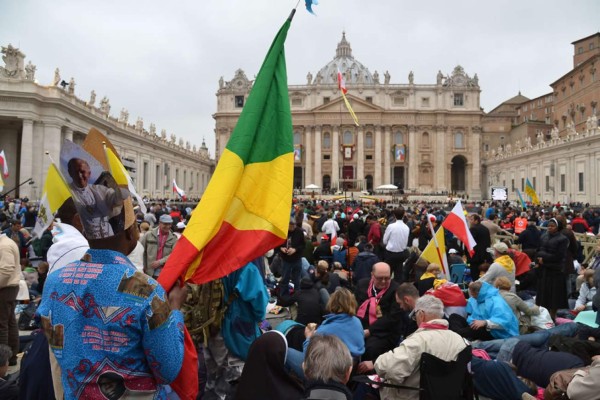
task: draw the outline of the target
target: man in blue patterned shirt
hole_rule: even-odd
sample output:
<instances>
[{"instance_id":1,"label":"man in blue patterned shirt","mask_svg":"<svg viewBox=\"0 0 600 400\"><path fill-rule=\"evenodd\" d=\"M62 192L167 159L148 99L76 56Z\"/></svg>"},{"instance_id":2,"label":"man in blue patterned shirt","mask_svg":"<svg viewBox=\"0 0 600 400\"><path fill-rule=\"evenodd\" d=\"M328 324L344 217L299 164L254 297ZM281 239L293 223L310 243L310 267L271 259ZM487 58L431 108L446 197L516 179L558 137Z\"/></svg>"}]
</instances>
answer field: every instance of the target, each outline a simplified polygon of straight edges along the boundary
<instances>
[{"instance_id":1,"label":"man in blue patterned shirt","mask_svg":"<svg viewBox=\"0 0 600 400\"><path fill-rule=\"evenodd\" d=\"M61 367L65 399L87 399L94 398L125 399L133 397L143 399L166 399L165 386L175 379L181 367L183 358L183 317L179 309L186 296L185 290L177 286L167 295L155 280L137 270L123 254L129 254L135 246L139 235L135 222L126 230L110 238L90 241L90 249L81 260L70 264L48 277L44 291L43 299L38 311L48 342Z\"/></svg>"}]
</instances>

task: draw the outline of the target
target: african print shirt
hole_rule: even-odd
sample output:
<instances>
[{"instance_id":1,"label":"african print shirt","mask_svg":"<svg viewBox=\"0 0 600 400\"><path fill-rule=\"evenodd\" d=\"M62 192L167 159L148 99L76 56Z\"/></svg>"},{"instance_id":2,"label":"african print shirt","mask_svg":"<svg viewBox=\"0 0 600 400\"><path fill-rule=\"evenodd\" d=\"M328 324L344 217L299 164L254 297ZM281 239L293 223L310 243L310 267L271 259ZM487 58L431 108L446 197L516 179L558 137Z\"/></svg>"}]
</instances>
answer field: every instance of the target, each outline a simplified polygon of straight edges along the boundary
<instances>
[{"instance_id":1,"label":"african print shirt","mask_svg":"<svg viewBox=\"0 0 600 400\"><path fill-rule=\"evenodd\" d=\"M38 311L45 334L62 370L62 381L66 399L125 399L133 397L143 399L162 399L167 397L163 385L170 383L178 375L183 359L183 318L180 311L170 309L165 292L155 280L137 270L125 256L115 251L89 249L81 261L74 262L48 276L41 304Z\"/></svg>"}]
</instances>

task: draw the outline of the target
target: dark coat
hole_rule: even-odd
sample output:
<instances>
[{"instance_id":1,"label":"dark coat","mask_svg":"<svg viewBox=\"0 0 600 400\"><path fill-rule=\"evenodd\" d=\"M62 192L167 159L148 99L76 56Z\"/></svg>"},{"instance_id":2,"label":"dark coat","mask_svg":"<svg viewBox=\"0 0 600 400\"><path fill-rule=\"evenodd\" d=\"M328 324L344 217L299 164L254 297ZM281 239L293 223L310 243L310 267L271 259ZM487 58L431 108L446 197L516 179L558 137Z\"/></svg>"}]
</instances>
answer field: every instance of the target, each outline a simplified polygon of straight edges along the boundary
<instances>
[{"instance_id":1,"label":"dark coat","mask_svg":"<svg viewBox=\"0 0 600 400\"><path fill-rule=\"evenodd\" d=\"M357 241L358 236L362 235L364 231L364 227L365 223L360 219L356 219L349 223L348 228L348 246L353 246Z\"/></svg>"},{"instance_id":2,"label":"dark coat","mask_svg":"<svg viewBox=\"0 0 600 400\"><path fill-rule=\"evenodd\" d=\"M380 355L387 351L394 349L398 344L401 337L407 335L409 327L409 319L407 314L401 310L395 299L395 292L398 286L397 282L391 281L389 288L381 298L378 305L381 311L382 316L376 320L373 324L369 324L369 307L364 317L360 319L364 329L369 329L370 335L365 342L366 350L363 356L364 360L374 360ZM368 298L367 294L370 278L366 278L359 281L356 290L355 294L358 306L362 305Z\"/></svg>"},{"instance_id":3,"label":"dark coat","mask_svg":"<svg viewBox=\"0 0 600 400\"><path fill-rule=\"evenodd\" d=\"M332 381L326 383L320 382L309 381L306 385L306 395L305 400L330 399L341 399L345 396L346 400L352 400L353 396L352 392L348 388L348 387L338 382Z\"/></svg>"},{"instance_id":4,"label":"dark coat","mask_svg":"<svg viewBox=\"0 0 600 400\"><path fill-rule=\"evenodd\" d=\"M379 262L379 258L372 252L364 251L359 253L356 257L352 268L354 272L353 276L356 283L362 279L370 277L373 265L378 262Z\"/></svg>"},{"instance_id":5,"label":"dark coat","mask_svg":"<svg viewBox=\"0 0 600 400\"><path fill-rule=\"evenodd\" d=\"M564 352L557 352L539 348L535 348L526 342L520 341L514 348L512 359L514 364L517 368L518 375L530 379L539 386L546 387L549 383L550 378L552 374L558 371L581 367L585 366L583 361L578 357L572 354Z\"/></svg>"},{"instance_id":6,"label":"dark coat","mask_svg":"<svg viewBox=\"0 0 600 400\"><path fill-rule=\"evenodd\" d=\"M533 249L537 250L539 248L540 244L541 233L535 225L528 225L524 231L520 233L516 242L521 244L523 250L528 249Z\"/></svg>"},{"instance_id":7,"label":"dark coat","mask_svg":"<svg viewBox=\"0 0 600 400\"><path fill-rule=\"evenodd\" d=\"M552 234L546 232L541 236L540 248L537 253L537 257L542 258L542 264L537 271L537 289L536 304L551 309L568 308L568 304L566 284L566 276L564 270L564 264L567 254L569 242L566 236L559 232Z\"/></svg>"},{"instance_id":8,"label":"dark coat","mask_svg":"<svg viewBox=\"0 0 600 400\"><path fill-rule=\"evenodd\" d=\"M297 304L297 313L296 322L306 325L311 322L321 324L324 308L320 301L320 297L318 289L314 287L312 282L308 279L303 279L301 282L300 291L295 291L293 295L286 294L278 298L278 304L285 307L290 306L295 303Z\"/></svg>"},{"instance_id":9,"label":"dark coat","mask_svg":"<svg viewBox=\"0 0 600 400\"><path fill-rule=\"evenodd\" d=\"M490 261L491 258L487 250L491 245L491 240L489 230L485 226L479 223L471 227L470 231L473 237L477 244L474 248L474 255L470 258L470 262L472 266L478 266L485 262Z\"/></svg>"},{"instance_id":10,"label":"dark coat","mask_svg":"<svg viewBox=\"0 0 600 400\"><path fill-rule=\"evenodd\" d=\"M288 235L286 241L282 243L280 247L277 248L280 252L281 257L283 261L290 262L298 261L302 258L305 246L305 240L303 230L297 227L292 231L288 232ZM288 255L281 252L281 247L285 247L289 243L289 248L295 248L296 250L295 254Z\"/></svg>"}]
</instances>

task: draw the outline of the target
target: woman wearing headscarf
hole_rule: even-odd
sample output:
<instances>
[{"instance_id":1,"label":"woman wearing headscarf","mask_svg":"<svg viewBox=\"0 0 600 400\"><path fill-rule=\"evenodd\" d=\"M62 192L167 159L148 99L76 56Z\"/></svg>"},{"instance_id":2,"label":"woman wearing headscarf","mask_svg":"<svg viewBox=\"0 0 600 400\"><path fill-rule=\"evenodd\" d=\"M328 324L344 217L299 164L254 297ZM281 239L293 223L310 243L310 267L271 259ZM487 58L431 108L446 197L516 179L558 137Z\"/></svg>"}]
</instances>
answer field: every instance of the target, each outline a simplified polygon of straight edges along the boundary
<instances>
[{"instance_id":1,"label":"woman wearing headscarf","mask_svg":"<svg viewBox=\"0 0 600 400\"><path fill-rule=\"evenodd\" d=\"M546 307L554 320L557 310L561 308L568 308L567 290L566 285L565 260L569 245L569 239L560 232L562 225L557 219L553 218L548 222L547 230L541 237L540 248L536 254L538 271L536 305Z\"/></svg>"},{"instance_id":2,"label":"woman wearing headscarf","mask_svg":"<svg viewBox=\"0 0 600 400\"><path fill-rule=\"evenodd\" d=\"M253 400L257 399L272 400L288 399L294 400L303 398L303 390L299 383L288 375L284 367L288 346L284 335L277 331L269 331L257 338L251 346L237 389L235 397L236 400Z\"/></svg>"}]
</instances>

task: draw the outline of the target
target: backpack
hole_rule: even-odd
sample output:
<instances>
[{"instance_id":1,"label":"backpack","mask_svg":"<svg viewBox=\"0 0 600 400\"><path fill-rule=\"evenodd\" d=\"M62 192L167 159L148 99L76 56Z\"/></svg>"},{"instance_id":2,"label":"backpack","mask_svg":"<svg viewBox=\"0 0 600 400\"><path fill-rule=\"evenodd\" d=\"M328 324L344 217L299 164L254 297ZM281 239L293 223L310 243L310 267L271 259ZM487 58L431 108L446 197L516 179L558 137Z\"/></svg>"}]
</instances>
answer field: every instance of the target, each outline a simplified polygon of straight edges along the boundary
<instances>
[{"instance_id":1,"label":"backpack","mask_svg":"<svg viewBox=\"0 0 600 400\"><path fill-rule=\"evenodd\" d=\"M187 298L185 303L182 307L182 311L184 315L184 322L190 334L196 343L203 343L206 345L209 337L220 328L225 313L224 298L224 288L221 278L201 285L192 284L188 284L189 289Z\"/></svg>"},{"instance_id":2,"label":"backpack","mask_svg":"<svg viewBox=\"0 0 600 400\"><path fill-rule=\"evenodd\" d=\"M574 377L576 372L579 370L589 370L589 366L587 367L577 368L564 370L553 373L550 379L549 383L544 392L544 400L551 400L568 399L567 392L567 387Z\"/></svg>"}]
</instances>

